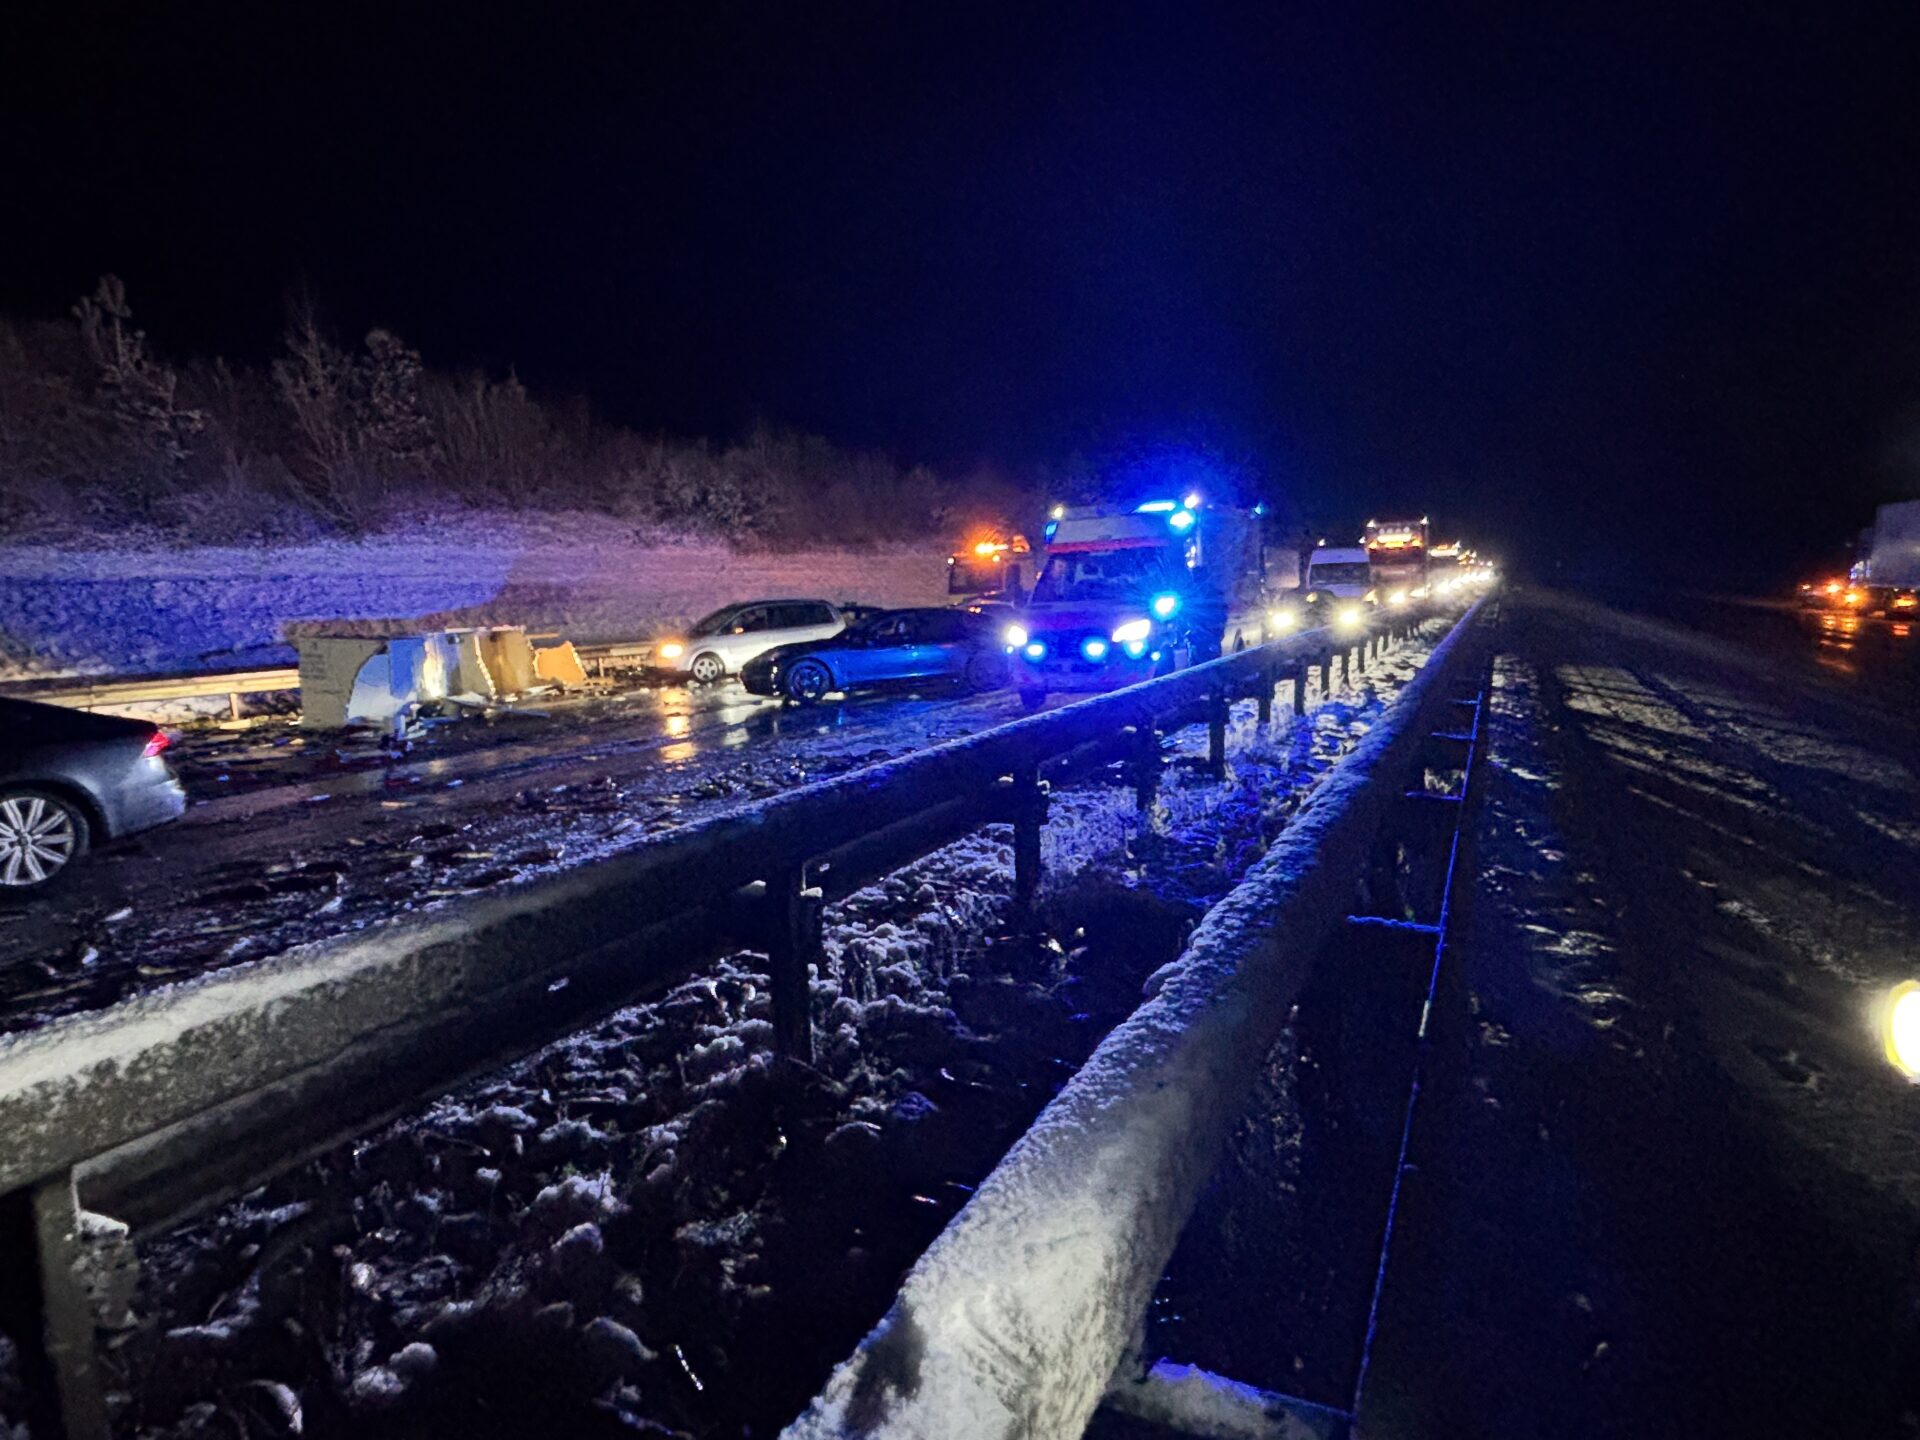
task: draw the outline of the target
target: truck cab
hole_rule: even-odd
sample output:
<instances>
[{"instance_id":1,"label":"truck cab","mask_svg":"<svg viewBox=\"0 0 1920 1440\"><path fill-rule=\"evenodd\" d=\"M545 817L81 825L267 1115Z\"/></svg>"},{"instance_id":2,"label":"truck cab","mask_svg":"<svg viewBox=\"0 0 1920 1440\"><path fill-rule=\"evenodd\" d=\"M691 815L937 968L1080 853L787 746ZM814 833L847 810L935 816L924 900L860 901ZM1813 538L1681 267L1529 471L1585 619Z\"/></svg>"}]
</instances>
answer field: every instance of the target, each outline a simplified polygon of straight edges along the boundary
<instances>
[{"instance_id":1,"label":"truck cab","mask_svg":"<svg viewBox=\"0 0 1920 1440\"><path fill-rule=\"evenodd\" d=\"M1428 553L1430 540L1428 518L1423 516L1416 521L1367 522L1364 543L1377 602L1385 606L1403 606L1430 594Z\"/></svg>"},{"instance_id":2,"label":"truck cab","mask_svg":"<svg viewBox=\"0 0 1920 1440\"><path fill-rule=\"evenodd\" d=\"M1028 540L1022 535L1015 535L1009 540L982 537L947 557L947 591L962 608L978 605L1020 605L1026 600L1032 567L1032 557Z\"/></svg>"},{"instance_id":3,"label":"truck cab","mask_svg":"<svg viewBox=\"0 0 1920 1440\"><path fill-rule=\"evenodd\" d=\"M1021 619L1007 627L1005 636L1021 697L1033 706L1054 690L1105 690L1136 682L1262 639L1262 572L1259 522L1251 512L1203 505L1198 495L1150 501L1129 507L1057 507L1047 527L1044 560Z\"/></svg>"}]
</instances>

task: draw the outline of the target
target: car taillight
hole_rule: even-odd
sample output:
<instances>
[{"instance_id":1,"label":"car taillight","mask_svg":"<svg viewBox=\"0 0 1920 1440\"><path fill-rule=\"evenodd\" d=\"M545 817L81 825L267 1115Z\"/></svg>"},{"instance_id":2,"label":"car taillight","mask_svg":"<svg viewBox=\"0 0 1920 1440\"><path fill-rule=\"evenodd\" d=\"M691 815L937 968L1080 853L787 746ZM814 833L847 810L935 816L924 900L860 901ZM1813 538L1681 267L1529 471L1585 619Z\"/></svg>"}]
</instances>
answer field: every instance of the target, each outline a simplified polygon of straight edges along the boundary
<instances>
[{"instance_id":1,"label":"car taillight","mask_svg":"<svg viewBox=\"0 0 1920 1440\"><path fill-rule=\"evenodd\" d=\"M155 730L148 739L143 750L143 757L148 758L157 757L171 745L171 736L165 730Z\"/></svg>"}]
</instances>

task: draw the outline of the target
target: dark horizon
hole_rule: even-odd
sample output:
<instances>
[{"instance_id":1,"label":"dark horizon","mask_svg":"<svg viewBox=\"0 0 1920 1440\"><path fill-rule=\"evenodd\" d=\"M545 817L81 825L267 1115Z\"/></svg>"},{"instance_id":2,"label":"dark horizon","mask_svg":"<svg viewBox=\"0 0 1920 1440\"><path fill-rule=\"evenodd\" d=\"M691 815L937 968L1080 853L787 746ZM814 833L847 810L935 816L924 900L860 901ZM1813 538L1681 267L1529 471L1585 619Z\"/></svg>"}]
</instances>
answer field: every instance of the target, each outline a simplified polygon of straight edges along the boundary
<instances>
[{"instance_id":1,"label":"dark horizon","mask_svg":"<svg viewBox=\"0 0 1920 1440\"><path fill-rule=\"evenodd\" d=\"M980 459L1027 467L1142 443L1191 443L1244 459L1309 517L1334 525L1386 510L1426 511L1543 576L1564 568L1772 584L1839 550L1879 501L1920 492L1919 136L1906 82L1920 53L1914 12L1543 15L1515 8L1172 16L1141 8L576 10L537 26L522 12L263 11L76 7L18 22L3 115L15 213L0 270L0 311L57 318L107 270L124 277L139 322L167 353L263 360L277 344L289 292L311 293L345 338L389 325L439 368L487 367L642 428L724 438L759 417L959 472Z\"/></svg>"}]
</instances>

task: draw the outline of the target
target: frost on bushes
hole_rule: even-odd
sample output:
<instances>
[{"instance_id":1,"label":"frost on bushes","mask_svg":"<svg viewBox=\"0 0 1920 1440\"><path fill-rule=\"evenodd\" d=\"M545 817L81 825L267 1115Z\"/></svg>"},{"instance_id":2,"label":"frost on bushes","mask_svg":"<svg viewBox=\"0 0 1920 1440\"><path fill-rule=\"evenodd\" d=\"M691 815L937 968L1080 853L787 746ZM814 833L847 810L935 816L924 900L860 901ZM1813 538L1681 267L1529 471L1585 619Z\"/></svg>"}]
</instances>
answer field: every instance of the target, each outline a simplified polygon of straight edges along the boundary
<instances>
[{"instance_id":1,"label":"frost on bushes","mask_svg":"<svg viewBox=\"0 0 1920 1440\"><path fill-rule=\"evenodd\" d=\"M762 425L730 445L643 435L595 416L586 402L541 397L510 370L504 377L435 371L393 331L375 327L356 345L330 337L310 305L295 312L284 333L281 353L261 370L213 359L177 367L163 360L138 328L122 282L107 275L65 322L0 323L0 514L12 534L39 539L137 530L178 540L270 539L319 531L355 535L379 532L406 516L481 505L545 511L581 509L681 531L765 542L819 537L823 515L842 544L923 539L944 521L950 491L931 471ZM956 492L1002 513L968 517L1011 526L1039 493L1039 476L971 478Z\"/></svg>"}]
</instances>

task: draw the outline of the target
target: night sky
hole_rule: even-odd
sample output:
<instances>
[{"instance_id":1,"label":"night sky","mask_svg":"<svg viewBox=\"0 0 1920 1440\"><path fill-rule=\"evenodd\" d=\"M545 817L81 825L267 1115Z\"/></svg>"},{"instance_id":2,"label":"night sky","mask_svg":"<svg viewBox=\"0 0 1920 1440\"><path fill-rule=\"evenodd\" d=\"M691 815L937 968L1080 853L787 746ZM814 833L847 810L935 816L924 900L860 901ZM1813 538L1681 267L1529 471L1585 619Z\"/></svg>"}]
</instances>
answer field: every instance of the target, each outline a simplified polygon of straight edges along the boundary
<instances>
[{"instance_id":1,"label":"night sky","mask_svg":"<svg viewBox=\"0 0 1920 1440\"><path fill-rule=\"evenodd\" d=\"M1024 464L1162 439L1243 457L1303 510L1334 525L1394 509L1431 510L1528 565L1718 584L1779 578L1857 529L1873 502L1920 486L1920 5L1322 5L634 4L615 7L44 5L8 17L0 80L0 309L58 316L106 269L123 275L142 323L175 354L269 355L291 290L308 290L343 333L389 324L441 366L485 365L646 428L725 437L761 417L958 470L981 458Z\"/></svg>"}]
</instances>

